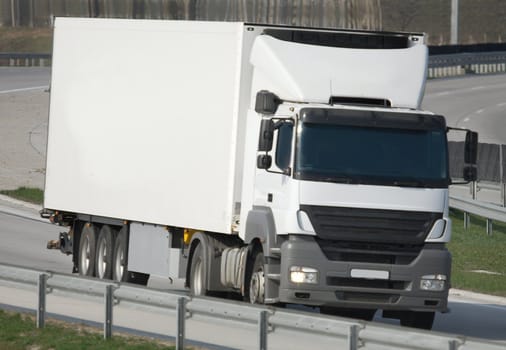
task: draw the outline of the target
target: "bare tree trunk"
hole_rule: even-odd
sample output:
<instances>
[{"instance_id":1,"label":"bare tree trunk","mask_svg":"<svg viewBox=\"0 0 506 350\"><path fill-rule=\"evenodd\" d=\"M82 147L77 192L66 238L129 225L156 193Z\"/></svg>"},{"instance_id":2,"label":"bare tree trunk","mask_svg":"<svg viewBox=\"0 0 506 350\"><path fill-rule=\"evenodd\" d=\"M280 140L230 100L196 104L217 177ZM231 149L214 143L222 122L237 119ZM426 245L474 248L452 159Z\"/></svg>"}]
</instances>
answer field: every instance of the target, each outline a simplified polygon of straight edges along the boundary
<instances>
[{"instance_id":1,"label":"bare tree trunk","mask_svg":"<svg viewBox=\"0 0 506 350\"><path fill-rule=\"evenodd\" d=\"M16 27L16 19L15 14L16 16L15 5L15 1L13 0L11 0L11 6L10 4L11 14L11 25L12 27Z\"/></svg>"}]
</instances>

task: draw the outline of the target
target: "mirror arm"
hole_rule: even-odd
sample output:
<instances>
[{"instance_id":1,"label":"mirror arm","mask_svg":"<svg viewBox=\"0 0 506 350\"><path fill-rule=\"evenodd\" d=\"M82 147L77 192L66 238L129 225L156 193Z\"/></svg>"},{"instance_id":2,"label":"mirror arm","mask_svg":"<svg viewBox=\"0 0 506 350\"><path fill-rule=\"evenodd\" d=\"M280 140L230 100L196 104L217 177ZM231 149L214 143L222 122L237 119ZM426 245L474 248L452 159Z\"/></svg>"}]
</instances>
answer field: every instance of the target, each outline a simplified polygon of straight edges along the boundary
<instances>
[{"instance_id":1,"label":"mirror arm","mask_svg":"<svg viewBox=\"0 0 506 350\"><path fill-rule=\"evenodd\" d=\"M275 174L278 174L290 176L291 174L291 168L287 168L282 171L274 171L267 169L265 169L267 172Z\"/></svg>"},{"instance_id":2,"label":"mirror arm","mask_svg":"<svg viewBox=\"0 0 506 350\"><path fill-rule=\"evenodd\" d=\"M452 130L461 131L471 132L472 130L464 128L451 127L447 127L446 130L447 133Z\"/></svg>"}]
</instances>

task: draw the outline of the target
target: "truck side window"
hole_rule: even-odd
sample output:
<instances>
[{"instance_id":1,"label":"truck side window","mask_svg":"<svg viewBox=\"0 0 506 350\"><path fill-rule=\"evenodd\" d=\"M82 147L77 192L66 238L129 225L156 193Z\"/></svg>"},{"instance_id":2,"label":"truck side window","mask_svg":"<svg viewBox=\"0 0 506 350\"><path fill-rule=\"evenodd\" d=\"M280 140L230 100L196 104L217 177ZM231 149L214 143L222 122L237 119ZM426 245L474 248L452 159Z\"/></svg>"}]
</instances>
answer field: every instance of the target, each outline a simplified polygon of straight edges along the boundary
<instances>
[{"instance_id":1,"label":"truck side window","mask_svg":"<svg viewBox=\"0 0 506 350\"><path fill-rule=\"evenodd\" d=\"M278 167L283 170L288 168L290 164L291 153L291 149L293 130L293 124L288 122L282 125L278 130L278 134L276 148L275 162Z\"/></svg>"}]
</instances>

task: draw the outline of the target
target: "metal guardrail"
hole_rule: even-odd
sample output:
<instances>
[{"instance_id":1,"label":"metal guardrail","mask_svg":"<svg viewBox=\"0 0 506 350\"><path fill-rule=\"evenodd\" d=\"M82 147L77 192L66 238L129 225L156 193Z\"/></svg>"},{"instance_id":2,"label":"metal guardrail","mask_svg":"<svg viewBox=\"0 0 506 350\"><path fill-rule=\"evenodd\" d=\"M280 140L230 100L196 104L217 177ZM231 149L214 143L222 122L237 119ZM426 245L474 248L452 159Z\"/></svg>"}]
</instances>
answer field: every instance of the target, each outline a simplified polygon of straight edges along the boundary
<instances>
[{"instance_id":1,"label":"metal guardrail","mask_svg":"<svg viewBox=\"0 0 506 350\"><path fill-rule=\"evenodd\" d=\"M51 63L52 55L48 53L0 53L0 65L15 66L49 66Z\"/></svg>"},{"instance_id":2,"label":"metal guardrail","mask_svg":"<svg viewBox=\"0 0 506 350\"><path fill-rule=\"evenodd\" d=\"M493 73L506 72L506 51L496 51L494 52L475 52L465 53L435 54L429 56L428 69L428 74L429 78L436 78L456 75ZM19 66L50 66L52 55L48 53L0 53L0 65Z\"/></svg>"},{"instance_id":3,"label":"metal guardrail","mask_svg":"<svg viewBox=\"0 0 506 350\"><path fill-rule=\"evenodd\" d=\"M283 340L288 348L293 341L286 332L294 331L305 336L323 336L329 338L334 342L332 348L339 348L353 350L363 347L370 348L407 349L440 349L453 350L466 349L495 350L504 349L504 345L465 337L447 335L407 328L395 327L371 322L367 322L296 311L224 301L216 299L193 297L181 292L159 291L113 282L42 271L7 265L0 265L0 284L16 283L33 287L38 291L37 326L44 327L47 294L57 290L59 294L71 296L76 294L103 297L105 313L104 322L104 338L112 337L113 307L118 302L127 301L139 308L146 306L176 311L176 349L183 349L185 341L185 323L187 319L196 316L205 316L214 320L231 320L238 325L256 326L258 330L258 349L264 350L268 348L269 335L275 333L287 337ZM322 348L316 337L315 347Z\"/></svg>"},{"instance_id":4,"label":"metal guardrail","mask_svg":"<svg viewBox=\"0 0 506 350\"><path fill-rule=\"evenodd\" d=\"M483 52L461 53L448 54L430 55L428 65L428 78L438 78L470 74L506 73L506 51L498 51L496 52Z\"/></svg>"},{"instance_id":5,"label":"metal guardrail","mask_svg":"<svg viewBox=\"0 0 506 350\"><path fill-rule=\"evenodd\" d=\"M450 207L466 212L474 214L486 218L503 222L506 222L506 208L500 206L479 201L475 200L462 198L451 196L450 199Z\"/></svg>"},{"instance_id":6,"label":"metal guardrail","mask_svg":"<svg viewBox=\"0 0 506 350\"><path fill-rule=\"evenodd\" d=\"M448 54L440 55L435 55L429 56L429 68L447 67L454 66L464 66L481 65L506 64L506 51L502 51L500 52L491 52L469 53Z\"/></svg>"},{"instance_id":7,"label":"metal guardrail","mask_svg":"<svg viewBox=\"0 0 506 350\"><path fill-rule=\"evenodd\" d=\"M487 234L492 234L492 221L494 220L502 222L506 222L506 208L501 206L480 201L471 199L467 199L453 196L450 196L450 200L449 207L457 209L463 211L465 215L464 220L464 226L465 228L469 227L469 218L468 213L480 216L486 218L486 230Z\"/></svg>"}]
</instances>

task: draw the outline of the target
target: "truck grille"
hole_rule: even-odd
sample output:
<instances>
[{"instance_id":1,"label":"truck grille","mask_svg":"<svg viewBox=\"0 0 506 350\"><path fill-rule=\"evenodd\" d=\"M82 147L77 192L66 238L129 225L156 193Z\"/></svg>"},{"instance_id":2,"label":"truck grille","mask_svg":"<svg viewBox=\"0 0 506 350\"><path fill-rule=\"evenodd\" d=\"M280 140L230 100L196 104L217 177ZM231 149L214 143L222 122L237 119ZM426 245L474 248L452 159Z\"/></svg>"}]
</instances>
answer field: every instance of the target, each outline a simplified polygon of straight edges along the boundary
<instances>
[{"instance_id":1,"label":"truck grille","mask_svg":"<svg viewBox=\"0 0 506 350\"><path fill-rule=\"evenodd\" d=\"M417 257L424 246L423 244L415 245L384 243L354 242L348 242L324 240L317 238L316 241L327 259L334 261L361 262L366 263L405 265L409 264Z\"/></svg>"},{"instance_id":2,"label":"truck grille","mask_svg":"<svg viewBox=\"0 0 506 350\"><path fill-rule=\"evenodd\" d=\"M301 205L300 209L307 213L318 237L323 240L353 242L366 242L415 245L423 244L435 221L442 218L442 213L389 210L354 208Z\"/></svg>"}]
</instances>

